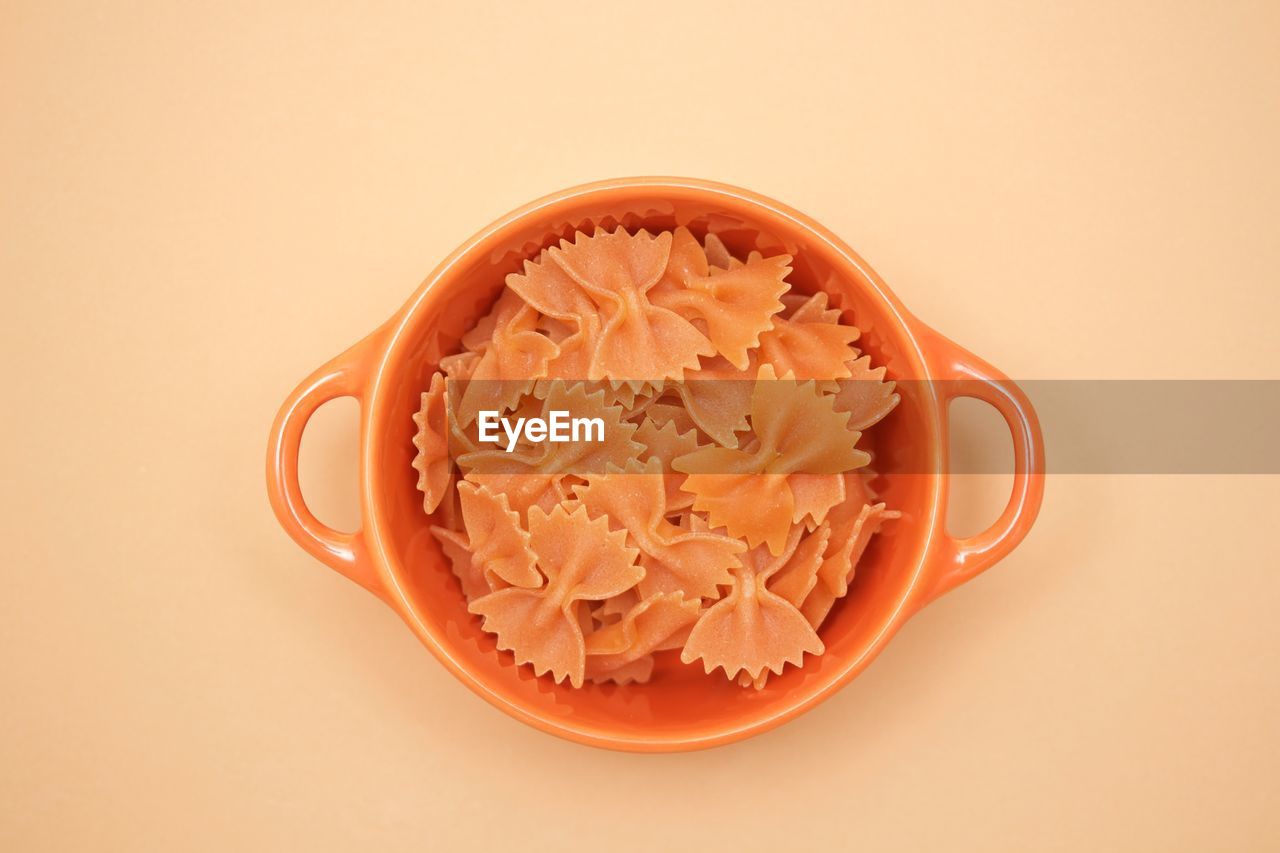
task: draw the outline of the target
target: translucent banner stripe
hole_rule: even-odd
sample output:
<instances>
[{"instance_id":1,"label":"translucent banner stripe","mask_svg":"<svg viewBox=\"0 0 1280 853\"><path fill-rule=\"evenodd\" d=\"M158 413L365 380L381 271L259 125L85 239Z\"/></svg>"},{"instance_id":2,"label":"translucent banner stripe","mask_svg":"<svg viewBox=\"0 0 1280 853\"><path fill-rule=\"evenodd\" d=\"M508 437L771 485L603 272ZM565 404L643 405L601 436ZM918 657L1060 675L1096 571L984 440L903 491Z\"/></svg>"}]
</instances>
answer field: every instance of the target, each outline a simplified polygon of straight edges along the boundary
<instances>
[{"instance_id":1,"label":"translucent banner stripe","mask_svg":"<svg viewBox=\"0 0 1280 853\"><path fill-rule=\"evenodd\" d=\"M450 454L464 468L498 472L584 475L622 468L639 472L645 459L658 452L652 445L737 449L739 454L700 454L696 470L705 474L735 474L744 472L825 474L862 459L856 454L835 452L843 445L868 455L870 466L880 473L942 474L942 455L920 439L931 401L967 396L971 382L877 382L838 380L813 384L788 380L714 380L654 383L565 382L556 395L543 384L482 380L448 382ZM1089 380L1017 380L1040 418L1049 474L1280 474L1280 380ZM961 474L1011 474L1010 437L1003 425L986 430L966 429L966 421L951 419L956 433L946 471ZM751 430L753 400L765 383L774 383L767 401L775 408L776 436L759 436ZM897 395L889 413L861 434L848 423L866 414L860 408L886 399L886 394ZM743 460L776 438L769 460ZM813 409L814 394L826 402ZM851 401L842 412L837 399ZM827 403L835 418L820 411Z\"/></svg>"}]
</instances>

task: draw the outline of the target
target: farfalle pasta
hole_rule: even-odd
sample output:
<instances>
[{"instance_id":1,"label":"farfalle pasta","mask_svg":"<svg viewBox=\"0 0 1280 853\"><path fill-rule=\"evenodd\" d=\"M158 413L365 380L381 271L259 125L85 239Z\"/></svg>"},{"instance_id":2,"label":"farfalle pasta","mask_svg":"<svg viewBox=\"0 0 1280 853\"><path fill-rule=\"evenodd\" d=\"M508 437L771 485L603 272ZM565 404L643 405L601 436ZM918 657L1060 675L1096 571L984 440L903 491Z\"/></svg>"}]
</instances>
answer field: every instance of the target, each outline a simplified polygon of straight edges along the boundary
<instances>
[{"instance_id":1,"label":"farfalle pasta","mask_svg":"<svg viewBox=\"0 0 1280 853\"><path fill-rule=\"evenodd\" d=\"M570 687L648 682L661 655L754 689L824 650L821 628L840 599L849 594L859 561L875 534L899 516L876 498L861 435L889 414L900 399L884 368L856 348L861 334L823 294L799 294L790 285L791 258L784 254L735 256L714 233L700 239L682 227L661 233L597 230L544 250L507 278L505 290L432 376L415 417L415 470L432 534L480 624L517 662Z\"/></svg>"}]
</instances>

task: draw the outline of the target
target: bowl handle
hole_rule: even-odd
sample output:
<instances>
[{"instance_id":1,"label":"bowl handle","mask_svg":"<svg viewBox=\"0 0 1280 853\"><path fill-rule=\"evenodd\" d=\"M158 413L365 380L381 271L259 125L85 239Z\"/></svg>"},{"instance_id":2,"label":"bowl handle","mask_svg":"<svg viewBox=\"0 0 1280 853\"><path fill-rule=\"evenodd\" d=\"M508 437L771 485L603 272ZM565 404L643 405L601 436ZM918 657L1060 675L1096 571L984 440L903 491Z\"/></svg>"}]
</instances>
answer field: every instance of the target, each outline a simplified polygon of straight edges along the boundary
<instances>
[{"instance_id":1,"label":"bowl handle","mask_svg":"<svg viewBox=\"0 0 1280 853\"><path fill-rule=\"evenodd\" d=\"M975 398L993 406L1005 421L1013 437L1014 473L1012 493L1001 515L990 528L974 536L963 538L952 537L943 530L929 561L933 583L924 587L923 603L931 601L982 572L1009 554L1026 537L1037 516L1043 499L1045 464L1043 438L1037 416L1026 395L1012 380L983 360L922 324L917 324L917 337L921 342L933 375L942 428L940 436L946 460L949 446L949 405L952 400L963 397Z\"/></svg>"},{"instance_id":2,"label":"bowl handle","mask_svg":"<svg viewBox=\"0 0 1280 853\"><path fill-rule=\"evenodd\" d=\"M266 473L268 495L276 517L287 533L309 554L380 597L385 595L360 531L347 533L335 530L320 522L308 508L302 495L298 477L299 452L302 435L311 416L325 403L342 396L355 397L363 407L374 357L382 350L383 335L376 332L312 373L289 394L277 414L269 436Z\"/></svg>"}]
</instances>

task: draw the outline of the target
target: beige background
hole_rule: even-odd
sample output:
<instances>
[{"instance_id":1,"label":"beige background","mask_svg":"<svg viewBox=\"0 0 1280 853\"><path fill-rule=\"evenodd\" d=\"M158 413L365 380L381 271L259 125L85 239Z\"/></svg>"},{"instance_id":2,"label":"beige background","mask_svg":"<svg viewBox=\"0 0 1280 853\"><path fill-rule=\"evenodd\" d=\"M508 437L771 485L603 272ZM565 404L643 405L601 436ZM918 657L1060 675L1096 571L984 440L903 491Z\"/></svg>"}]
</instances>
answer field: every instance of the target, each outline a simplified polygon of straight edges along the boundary
<instances>
[{"instance_id":1,"label":"beige background","mask_svg":"<svg viewBox=\"0 0 1280 853\"><path fill-rule=\"evenodd\" d=\"M1265 2L768 4L520 5L232 3L0 3L0 272L4 381L0 591L0 848L8 850L449 849L767 849L1136 850L1273 849L1280 842L1277 477L1054 477L1038 528L1013 558L923 612L864 676L814 712L771 734L728 748L674 757L639 757L588 750L524 728L481 702L446 674L386 607L303 554L274 524L261 481L266 431L277 404L299 378L391 314L439 259L482 224L526 200L569 184L620 174L685 174L735 182L788 201L846 236L919 316L1018 377L1276 377L1280 359L1280 5ZM354 404L327 409L307 437L305 486L323 517L349 525L354 519ZM963 527L980 527L998 496L987 482L958 511Z\"/></svg>"}]
</instances>

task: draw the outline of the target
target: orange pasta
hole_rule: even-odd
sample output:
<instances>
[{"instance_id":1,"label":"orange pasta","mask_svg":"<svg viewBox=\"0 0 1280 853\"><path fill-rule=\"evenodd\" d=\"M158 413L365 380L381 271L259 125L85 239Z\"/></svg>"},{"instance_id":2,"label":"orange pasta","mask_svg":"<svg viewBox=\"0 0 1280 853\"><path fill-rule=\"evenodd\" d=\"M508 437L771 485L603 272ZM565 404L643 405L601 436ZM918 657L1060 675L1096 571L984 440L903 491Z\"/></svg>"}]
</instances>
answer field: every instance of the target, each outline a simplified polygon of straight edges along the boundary
<instances>
[{"instance_id":1,"label":"orange pasta","mask_svg":"<svg viewBox=\"0 0 1280 853\"><path fill-rule=\"evenodd\" d=\"M578 234L526 261L488 312L463 338L460 351L442 358L415 416L414 463L432 533L481 626L518 662L575 688L648 682L663 656L757 689L786 669L823 652L822 626L851 585L859 561L877 531L898 515L875 500L861 435L894 410L899 398L885 371L854 346L861 334L824 295L792 291L789 255L733 254L721 239L681 228L656 234L615 229Z\"/></svg>"}]
</instances>

